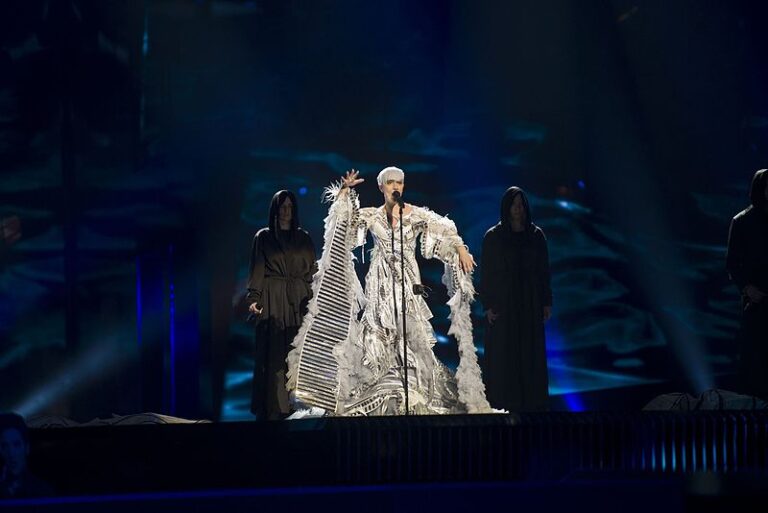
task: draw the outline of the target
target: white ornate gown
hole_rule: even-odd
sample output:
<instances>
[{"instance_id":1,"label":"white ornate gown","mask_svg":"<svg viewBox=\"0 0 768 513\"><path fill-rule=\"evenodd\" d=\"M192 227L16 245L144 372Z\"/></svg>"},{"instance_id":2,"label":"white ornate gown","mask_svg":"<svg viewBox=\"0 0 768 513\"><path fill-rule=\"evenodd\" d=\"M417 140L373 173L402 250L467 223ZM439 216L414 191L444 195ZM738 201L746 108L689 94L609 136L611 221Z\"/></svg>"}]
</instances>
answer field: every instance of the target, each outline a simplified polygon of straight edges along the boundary
<instances>
[{"instance_id":1,"label":"white ornate gown","mask_svg":"<svg viewBox=\"0 0 768 513\"><path fill-rule=\"evenodd\" d=\"M400 228L395 224L394 253L392 243L392 230L383 207L360 208L355 190L339 197L337 186L327 191L333 202L325 222L325 243L318 271L313 280L313 300L288 357L288 389L301 404L320 406L337 415L392 415L405 413L402 347L402 318L395 313L402 311L402 283L405 282L405 306L408 352L408 387L410 411L417 414L480 413L492 411L487 402L473 343L469 313L474 294L471 275L460 270L457 248L463 244L452 221L425 208L413 207L403 217L404 251L400 244ZM414 284L422 284L415 253L419 237L423 257L440 259L446 265L443 281L448 288L451 324L449 332L458 339L460 362L455 375L438 360L433 351L436 340L430 321L432 314L423 297L414 292ZM373 234L374 246L363 292L353 266L352 249L365 244L367 233ZM404 277L400 270L404 260Z\"/></svg>"}]
</instances>

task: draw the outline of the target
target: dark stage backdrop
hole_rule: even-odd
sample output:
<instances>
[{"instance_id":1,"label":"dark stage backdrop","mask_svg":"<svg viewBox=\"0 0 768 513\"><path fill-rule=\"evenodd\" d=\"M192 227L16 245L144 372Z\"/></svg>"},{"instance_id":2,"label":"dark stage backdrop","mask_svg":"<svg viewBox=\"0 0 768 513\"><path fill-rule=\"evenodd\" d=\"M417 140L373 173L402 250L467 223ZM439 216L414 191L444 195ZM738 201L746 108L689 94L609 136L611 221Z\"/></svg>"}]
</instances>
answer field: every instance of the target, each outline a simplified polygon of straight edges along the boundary
<instances>
[{"instance_id":1,"label":"dark stage backdrop","mask_svg":"<svg viewBox=\"0 0 768 513\"><path fill-rule=\"evenodd\" d=\"M8 0L0 8L0 217L21 220L21 240L4 244L0 258L0 410L14 409L28 415L63 415L82 421L98 416L152 411L197 418L248 419L253 342L243 300L251 236L264 224L272 192L287 187L298 194L302 222L320 251L325 206L320 203L323 188L349 168L360 169L367 181L359 187L363 204L380 202L374 176L383 166L396 165L406 170L406 199L452 217L477 260L484 231L498 220L499 198L509 185L523 186L531 196L534 219L548 235L553 273L554 317L547 326L550 384L556 407L569 409L634 407L651 398L650 391L697 391L729 384L735 365L739 299L723 268L729 218L745 206L750 175L768 161L768 64L765 59L767 10L760 2L667 1L356 1ZM438 264L423 262L425 281L437 291L431 298L441 359L455 366L455 342L445 336L448 327ZM475 309L477 343L482 354L483 326L479 307Z\"/></svg>"}]
</instances>

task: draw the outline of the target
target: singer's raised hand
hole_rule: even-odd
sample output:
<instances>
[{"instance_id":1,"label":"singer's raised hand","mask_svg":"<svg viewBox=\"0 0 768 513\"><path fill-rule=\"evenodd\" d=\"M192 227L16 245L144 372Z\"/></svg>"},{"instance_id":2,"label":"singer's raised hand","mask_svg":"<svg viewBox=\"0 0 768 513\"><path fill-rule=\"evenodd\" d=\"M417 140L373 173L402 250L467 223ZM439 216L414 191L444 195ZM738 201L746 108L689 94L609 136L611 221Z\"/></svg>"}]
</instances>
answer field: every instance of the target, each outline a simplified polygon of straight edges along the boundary
<instances>
[{"instance_id":1,"label":"singer's raised hand","mask_svg":"<svg viewBox=\"0 0 768 513\"><path fill-rule=\"evenodd\" d=\"M354 187L360 183L364 182L364 179L358 178L359 174L359 171L353 169L348 171L342 178L342 190Z\"/></svg>"}]
</instances>

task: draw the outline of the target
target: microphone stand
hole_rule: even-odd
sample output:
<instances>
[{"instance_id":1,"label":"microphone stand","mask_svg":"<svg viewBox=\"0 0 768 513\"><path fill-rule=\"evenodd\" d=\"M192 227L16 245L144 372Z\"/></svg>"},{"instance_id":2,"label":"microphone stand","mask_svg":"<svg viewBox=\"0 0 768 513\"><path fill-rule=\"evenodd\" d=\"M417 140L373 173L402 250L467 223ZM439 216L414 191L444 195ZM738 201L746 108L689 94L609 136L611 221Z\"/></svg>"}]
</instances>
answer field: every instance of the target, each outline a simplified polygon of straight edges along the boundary
<instances>
[{"instance_id":1,"label":"microphone stand","mask_svg":"<svg viewBox=\"0 0 768 513\"><path fill-rule=\"evenodd\" d=\"M390 212L390 216L391 242L391 250L392 254L391 261L390 271L392 275L392 292L393 310L394 316L395 328L397 328L397 321L398 311L395 292L396 290L396 279L395 248L395 231L392 225L392 220L394 220L394 216Z\"/></svg>"},{"instance_id":2,"label":"microphone stand","mask_svg":"<svg viewBox=\"0 0 768 513\"><path fill-rule=\"evenodd\" d=\"M404 256L403 245L404 241L403 228L403 214L404 204L399 196L396 201L400 207L399 220L401 255L401 283L402 301L401 305L402 327L403 353L402 357L404 372L403 384L405 401L405 415L410 415L409 400L408 365L407 346L406 325L405 304L406 300L405 293L405 279ZM391 243L393 264L391 270L392 270L393 296L393 303L395 323L398 315L398 312L395 293L396 293L395 258L395 231L390 222L391 232ZM394 221L394 214L392 218Z\"/></svg>"},{"instance_id":3,"label":"microphone stand","mask_svg":"<svg viewBox=\"0 0 768 513\"><path fill-rule=\"evenodd\" d=\"M401 306L402 322L403 353L404 375L405 409L406 415L410 415L409 402L408 362L407 348L408 344L406 330L406 309L405 278L404 255L403 214L404 204L401 198L398 204L400 205L399 214L400 243L401 251L401 278L402 300Z\"/></svg>"}]
</instances>

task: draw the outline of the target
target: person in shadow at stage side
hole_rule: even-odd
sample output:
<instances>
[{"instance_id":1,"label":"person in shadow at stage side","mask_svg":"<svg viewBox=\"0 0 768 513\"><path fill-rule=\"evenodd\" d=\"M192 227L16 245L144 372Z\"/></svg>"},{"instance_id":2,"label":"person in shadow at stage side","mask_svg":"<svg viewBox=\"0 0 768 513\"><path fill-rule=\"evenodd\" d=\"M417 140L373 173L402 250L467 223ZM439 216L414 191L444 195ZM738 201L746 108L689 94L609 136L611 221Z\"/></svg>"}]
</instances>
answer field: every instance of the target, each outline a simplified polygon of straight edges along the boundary
<instances>
[{"instance_id":1,"label":"person in shadow at stage side","mask_svg":"<svg viewBox=\"0 0 768 513\"><path fill-rule=\"evenodd\" d=\"M486 328L484 366L483 374L486 382L488 399L493 407L514 411L540 411L548 409L548 374L546 357L544 324L551 317L552 299L547 241L542 230L532 222L528 200L523 190L517 187L509 187L501 200L500 221L486 232L483 242L481 264L480 298L485 310Z\"/></svg>"},{"instance_id":2,"label":"person in shadow at stage side","mask_svg":"<svg viewBox=\"0 0 768 513\"><path fill-rule=\"evenodd\" d=\"M0 219L0 269L2 269L2 263L8 249L20 239L22 234L21 227L21 222L18 216L13 215L8 217Z\"/></svg>"},{"instance_id":3,"label":"person in shadow at stage side","mask_svg":"<svg viewBox=\"0 0 768 513\"><path fill-rule=\"evenodd\" d=\"M768 169L761 169L756 172L753 178L750 194L751 206L736 215L732 220L730 227L726 260L726 268L733 282L737 285L742 297L742 313L741 328L739 332L740 356L739 368L740 392L768 399Z\"/></svg>"},{"instance_id":4,"label":"person in shadow at stage side","mask_svg":"<svg viewBox=\"0 0 768 513\"><path fill-rule=\"evenodd\" d=\"M284 418L290 413L289 397L286 388L287 356L290 346L300 327L311 295L311 281L316 269L315 249L312 240L307 232L300 228L297 202L294 193L282 189L273 196L269 210L269 225L256 233L253 240L247 298L250 316L255 322L255 364L251 410L257 418L273 420Z\"/></svg>"},{"instance_id":5,"label":"person in shadow at stage side","mask_svg":"<svg viewBox=\"0 0 768 513\"><path fill-rule=\"evenodd\" d=\"M1 413L0 418L0 499L41 497L54 495L53 490L48 484L31 473L28 466L28 460L30 449L27 426L23 418L15 413Z\"/></svg>"}]
</instances>

